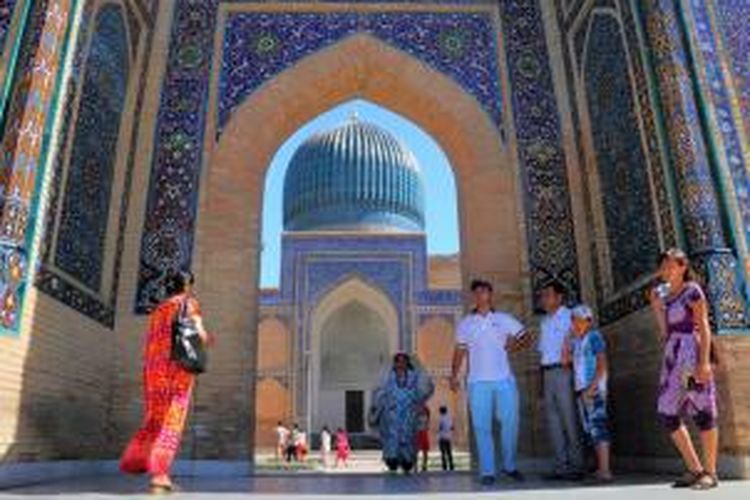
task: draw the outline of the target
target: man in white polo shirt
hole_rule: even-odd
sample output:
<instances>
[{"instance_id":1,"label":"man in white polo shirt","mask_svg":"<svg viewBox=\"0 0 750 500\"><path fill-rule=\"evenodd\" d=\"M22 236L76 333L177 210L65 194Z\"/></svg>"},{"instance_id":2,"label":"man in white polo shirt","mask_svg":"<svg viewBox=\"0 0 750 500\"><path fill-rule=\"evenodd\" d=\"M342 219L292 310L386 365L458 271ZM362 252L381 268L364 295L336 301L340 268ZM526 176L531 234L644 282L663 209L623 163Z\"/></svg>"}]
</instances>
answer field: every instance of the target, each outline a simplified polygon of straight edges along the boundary
<instances>
[{"instance_id":1,"label":"man in white polo shirt","mask_svg":"<svg viewBox=\"0 0 750 500\"><path fill-rule=\"evenodd\" d=\"M496 479L495 446L492 430L493 417L499 418L502 430L501 439L504 473L514 480L523 481L523 476L517 469L516 460L519 419L519 395L515 379L508 361L508 352L528 347L524 326L513 315L495 311L492 304L492 286L488 281L474 280L471 285L475 303L473 311L460 322L457 329L457 339L452 368L451 387L454 391L459 389L459 373L464 361L468 355L468 395L472 423L479 457L480 481L486 485L492 484Z\"/></svg>"}]
</instances>

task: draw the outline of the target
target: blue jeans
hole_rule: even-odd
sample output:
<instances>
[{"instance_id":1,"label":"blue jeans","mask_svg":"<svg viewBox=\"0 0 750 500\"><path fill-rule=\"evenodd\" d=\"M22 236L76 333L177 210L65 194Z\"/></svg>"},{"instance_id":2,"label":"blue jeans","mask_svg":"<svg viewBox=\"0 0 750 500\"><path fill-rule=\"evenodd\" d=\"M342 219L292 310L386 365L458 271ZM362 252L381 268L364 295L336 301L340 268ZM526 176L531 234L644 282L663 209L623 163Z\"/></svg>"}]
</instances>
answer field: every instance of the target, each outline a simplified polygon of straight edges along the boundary
<instances>
[{"instance_id":1,"label":"blue jeans","mask_svg":"<svg viewBox=\"0 0 750 500\"><path fill-rule=\"evenodd\" d=\"M478 452L480 476L496 476L495 459L495 449L492 428L493 418L499 419L501 426L501 441L504 470L508 472L517 470L516 459L519 424L519 397L515 378L498 381L489 381L471 382L468 386L468 393L472 424Z\"/></svg>"}]
</instances>

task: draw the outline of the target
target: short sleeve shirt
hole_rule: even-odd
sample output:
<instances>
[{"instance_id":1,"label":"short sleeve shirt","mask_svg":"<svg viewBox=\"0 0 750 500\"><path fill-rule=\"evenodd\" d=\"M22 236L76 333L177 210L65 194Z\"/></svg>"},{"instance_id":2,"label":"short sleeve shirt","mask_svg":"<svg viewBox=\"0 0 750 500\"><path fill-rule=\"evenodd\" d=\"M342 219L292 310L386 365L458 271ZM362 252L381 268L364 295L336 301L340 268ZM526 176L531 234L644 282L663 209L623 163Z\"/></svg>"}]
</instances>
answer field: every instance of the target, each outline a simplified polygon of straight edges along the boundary
<instances>
[{"instance_id":1,"label":"short sleeve shirt","mask_svg":"<svg viewBox=\"0 0 750 500\"><path fill-rule=\"evenodd\" d=\"M572 317L571 309L563 306L558 309L555 313L546 315L542 320L541 325L541 334L537 348L541 356L541 365L546 366L558 364L562 362L562 350L565 339L571 331Z\"/></svg>"},{"instance_id":2,"label":"short sleeve shirt","mask_svg":"<svg viewBox=\"0 0 750 500\"><path fill-rule=\"evenodd\" d=\"M451 417L447 414L441 414L439 418L438 433L439 439L446 440L451 440L452 437L453 425Z\"/></svg>"},{"instance_id":3,"label":"short sleeve shirt","mask_svg":"<svg viewBox=\"0 0 750 500\"><path fill-rule=\"evenodd\" d=\"M457 329L457 345L467 350L469 359L468 382L504 381L513 377L508 360L506 345L511 338L520 336L525 330L523 325L513 316L506 313L492 311L484 315L477 313L471 313L460 322Z\"/></svg>"},{"instance_id":4,"label":"short sleeve shirt","mask_svg":"<svg viewBox=\"0 0 750 500\"><path fill-rule=\"evenodd\" d=\"M606 352L606 344L604 339L598 330L591 330L582 337L574 337L571 341L571 350L574 369L575 385L575 390L579 391L587 389L596 378L597 355ZM606 393L606 376L599 381L599 392L603 394Z\"/></svg>"},{"instance_id":5,"label":"short sleeve shirt","mask_svg":"<svg viewBox=\"0 0 750 500\"><path fill-rule=\"evenodd\" d=\"M692 306L701 300L705 300L705 296L700 286L693 281L686 283L682 291L674 297L669 298L665 302L665 308L667 328L670 334L691 334L695 332L696 328Z\"/></svg>"}]
</instances>

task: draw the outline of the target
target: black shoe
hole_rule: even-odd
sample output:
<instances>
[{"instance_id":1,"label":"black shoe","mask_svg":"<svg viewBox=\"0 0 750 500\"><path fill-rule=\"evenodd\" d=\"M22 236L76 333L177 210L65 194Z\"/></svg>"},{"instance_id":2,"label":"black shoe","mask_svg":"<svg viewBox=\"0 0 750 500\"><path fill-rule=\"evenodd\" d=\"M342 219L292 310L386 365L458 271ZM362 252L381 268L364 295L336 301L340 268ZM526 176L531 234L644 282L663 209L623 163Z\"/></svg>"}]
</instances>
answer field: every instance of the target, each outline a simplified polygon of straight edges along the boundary
<instances>
[{"instance_id":1,"label":"black shoe","mask_svg":"<svg viewBox=\"0 0 750 500\"><path fill-rule=\"evenodd\" d=\"M568 475L560 472L553 472L551 473L543 474L542 479L546 481L565 481L568 479Z\"/></svg>"},{"instance_id":2,"label":"black shoe","mask_svg":"<svg viewBox=\"0 0 750 500\"><path fill-rule=\"evenodd\" d=\"M511 479L512 479L517 482L524 482L525 478L523 474L519 471L517 470L513 470L515 471L507 471L506 470L505 475Z\"/></svg>"},{"instance_id":3,"label":"black shoe","mask_svg":"<svg viewBox=\"0 0 750 500\"><path fill-rule=\"evenodd\" d=\"M704 472L695 472L687 471L671 485L674 488L692 488L695 484L699 482L704 475Z\"/></svg>"},{"instance_id":4,"label":"black shoe","mask_svg":"<svg viewBox=\"0 0 750 500\"><path fill-rule=\"evenodd\" d=\"M566 481L579 482L584 481L586 477L585 473L581 471L572 471L574 472L570 472L563 475L563 479Z\"/></svg>"},{"instance_id":5,"label":"black shoe","mask_svg":"<svg viewBox=\"0 0 750 500\"><path fill-rule=\"evenodd\" d=\"M480 479L480 484L483 486L490 486L494 485L495 481L495 477L493 476L482 476Z\"/></svg>"}]
</instances>

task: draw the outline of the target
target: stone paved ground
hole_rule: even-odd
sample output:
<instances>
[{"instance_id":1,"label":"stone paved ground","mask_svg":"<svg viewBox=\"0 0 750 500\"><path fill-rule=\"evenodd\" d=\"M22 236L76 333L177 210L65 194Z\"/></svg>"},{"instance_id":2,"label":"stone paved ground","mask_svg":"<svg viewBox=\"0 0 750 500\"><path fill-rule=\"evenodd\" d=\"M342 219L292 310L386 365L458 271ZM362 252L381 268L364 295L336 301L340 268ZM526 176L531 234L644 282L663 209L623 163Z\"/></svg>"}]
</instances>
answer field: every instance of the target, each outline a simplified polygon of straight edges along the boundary
<instances>
[{"instance_id":1,"label":"stone paved ground","mask_svg":"<svg viewBox=\"0 0 750 500\"><path fill-rule=\"evenodd\" d=\"M184 492L170 497L178 498L222 500L235 498L270 499L282 499L300 498L306 500L359 497L397 499L468 499L492 498L575 500L682 500L691 498L733 500L750 499L750 481L724 482L719 489L707 492L672 490L668 485L669 477L621 476L616 483L606 486L592 486L548 483L533 477L521 485L502 482L490 489L480 488L469 473L450 474L432 473L426 475L407 477L397 477L380 474L345 475L321 474L276 475L228 478L183 478L180 482ZM0 498L52 498L58 499L103 498L140 498L145 484L142 479L117 476L98 477L55 482L0 491Z\"/></svg>"}]
</instances>

